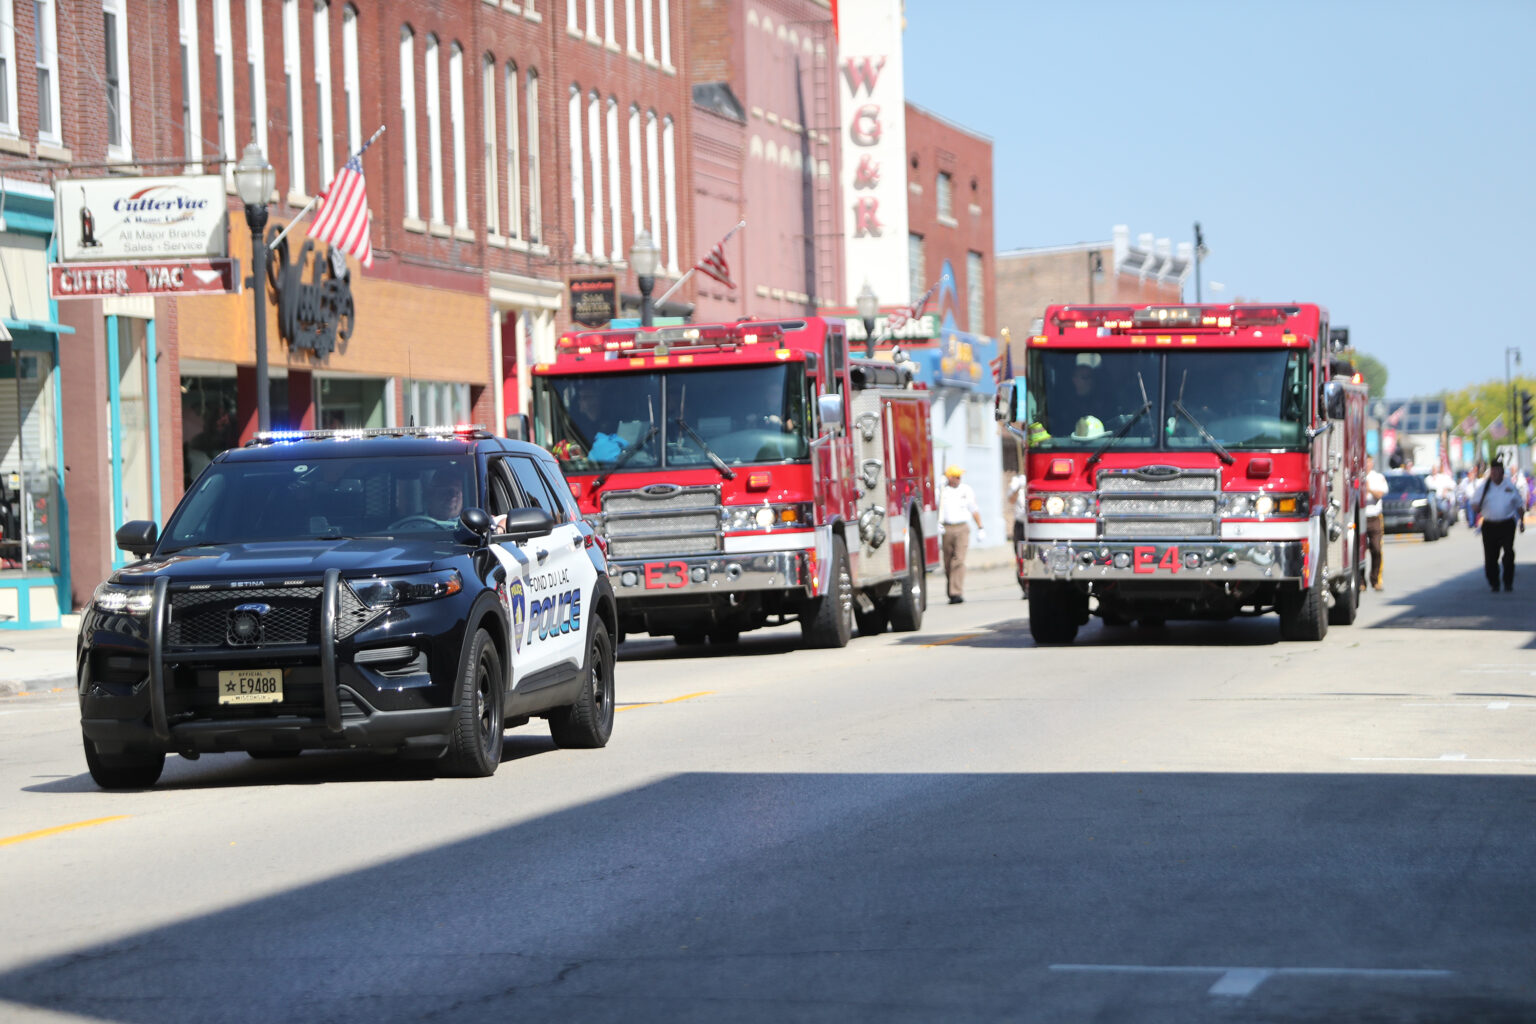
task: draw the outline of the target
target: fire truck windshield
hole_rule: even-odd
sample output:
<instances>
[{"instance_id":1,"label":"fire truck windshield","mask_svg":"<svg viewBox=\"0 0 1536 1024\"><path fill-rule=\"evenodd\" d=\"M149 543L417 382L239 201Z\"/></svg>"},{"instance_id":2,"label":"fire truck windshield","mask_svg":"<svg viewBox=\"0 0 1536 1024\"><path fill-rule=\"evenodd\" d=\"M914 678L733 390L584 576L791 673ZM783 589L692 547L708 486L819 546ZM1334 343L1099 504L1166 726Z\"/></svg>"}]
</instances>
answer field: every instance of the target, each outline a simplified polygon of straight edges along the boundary
<instances>
[{"instance_id":1,"label":"fire truck windshield","mask_svg":"<svg viewBox=\"0 0 1536 1024\"><path fill-rule=\"evenodd\" d=\"M1097 449L1121 428L1126 428L1113 450L1262 450L1298 447L1305 443L1307 374L1306 353L1297 350L1211 349L1166 352L1139 350L1036 350L1029 353L1026 412L1032 447L1042 450ZM1132 422L1145 403L1144 392L1154 405L1152 413Z\"/></svg>"},{"instance_id":2,"label":"fire truck windshield","mask_svg":"<svg viewBox=\"0 0 1536 1024\"><path fill-rule=\"evenodd\" d=\"M601 473L651 470L658 467L703 468L806 460L809 450L806 436L805 377L800 363L669 370L662 372L535 376L533 383L535 440L556 455L567 473Z\"/></svg>"}]
</instances>

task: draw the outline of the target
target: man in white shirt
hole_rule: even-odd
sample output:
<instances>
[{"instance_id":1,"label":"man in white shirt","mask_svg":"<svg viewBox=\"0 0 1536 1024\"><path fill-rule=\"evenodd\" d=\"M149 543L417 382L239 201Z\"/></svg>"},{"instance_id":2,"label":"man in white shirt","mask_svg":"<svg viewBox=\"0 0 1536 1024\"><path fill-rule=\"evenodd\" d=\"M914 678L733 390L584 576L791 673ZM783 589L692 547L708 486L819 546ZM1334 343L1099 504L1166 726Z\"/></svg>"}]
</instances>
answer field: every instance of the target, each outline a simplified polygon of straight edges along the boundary
<instances>
[{"instance_id":1,"label":"man in white shirt","mask_svg":"<svg viewBox=\"0 0 1536 1024\"><path fill-rule=\"evenodd\" d=\"M1382 501L1389 488L1384 475L1375 469L1374 457L1366 456L1365 497L1366 533L1370 558L1369 577L1372 589L1382 590L1382 546L1383 534Z\"/></svg>"},{"instance_id":2,"label":"man in white shirt","mask_svg":"<svg viewBox=\"0 0 1536 1024\"><path fill-rule=\"evenodd\" d=\"M945 469L946 485L939 490L938 511L942 532L941 550L950 604L962 603L965 572L965 558L970 541L970 523L975 522L978 541L985 542L985 536L975 494L970 486L961 482L963 468L952 464Z\"/></svg>"},{"instance_id":3,"label":"man in white shirt","mask_svg":"<svg viewBox=\"0 0 1536 1024\"><path fill-rule=\"evenodd\" d=\"M1504 592L1511 591L1514 577L1514 540L1516 530L1524 531L1525 496L1515 483L1505 477L1502 461L1496 459L1491 464L1488 477L1479 487L1474 496L1474 508L1482 519L1482 536L1485 560L1485 574L1492 591L1500 592L1499 560L1502 553L1502 583Z\"/></svg>"}]
</instances>

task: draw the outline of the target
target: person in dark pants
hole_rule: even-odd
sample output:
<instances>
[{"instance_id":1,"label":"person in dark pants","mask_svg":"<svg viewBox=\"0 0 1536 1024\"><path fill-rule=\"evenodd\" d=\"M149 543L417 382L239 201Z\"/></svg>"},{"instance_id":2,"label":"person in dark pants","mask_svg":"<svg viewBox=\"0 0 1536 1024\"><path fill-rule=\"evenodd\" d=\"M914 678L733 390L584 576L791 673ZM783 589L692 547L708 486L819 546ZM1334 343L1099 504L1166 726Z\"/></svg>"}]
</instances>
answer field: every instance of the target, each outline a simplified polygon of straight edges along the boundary
<instances>
[{"instance_id":1,"label":"person in dark pants","mask_svg":"<svg viewBox=\"0 0 1536 1024\"><path fill-rule=\"evenodd\" d=\"M1384 529L1382 500L1389 488L1384 475L1375 469L1375 458L1368 455L1366 459L1365 498L1364 514L1369 555L1369 583L1374 590L1382 590L1382 545Z\"/></svg>"},{"instance_id":2,"label":"person in dark pants","mask_svg":"<svg viewBox=\"0 0 1536 1024\"><path fill-rule=\"evenodd\" d=\"M1512 591L1515 568L1514 559L1514 541L1516 530L1524 531L1525 497L1516 485L1505 477L1503 463L1495 459L1491 464L1488 477L1474 494L1474 509L1482 519L1481 532L1484 550L1486 577L1492 591L1500 591L1499 561L1502 554L1502 583L1504 592Z\"/></svg>"}]
</instances>

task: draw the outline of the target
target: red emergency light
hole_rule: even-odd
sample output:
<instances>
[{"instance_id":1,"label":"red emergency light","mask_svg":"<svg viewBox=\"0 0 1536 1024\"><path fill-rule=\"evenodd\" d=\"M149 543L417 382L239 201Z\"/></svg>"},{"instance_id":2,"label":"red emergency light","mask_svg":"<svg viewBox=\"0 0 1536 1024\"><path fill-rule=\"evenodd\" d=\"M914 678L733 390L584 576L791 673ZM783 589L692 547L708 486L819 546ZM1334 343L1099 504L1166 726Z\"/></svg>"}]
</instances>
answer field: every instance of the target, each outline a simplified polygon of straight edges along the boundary
<instances>
[{"instance_id":1,"label":"red emergency light","mask_svg":"<svg viewBox=\"0 0 1536 1024\"><path fill-rule=\"evenodd\" d=\"M599 353L640 353L662 354L675 349L699 350L704 349L729 350L748 345L781 343L784 333L781 325L745 323L734 325L710 325L665 327L652 330L586 332L564 335L559 340L557 348L580 355Z\"/></svg>"}]
</instances>

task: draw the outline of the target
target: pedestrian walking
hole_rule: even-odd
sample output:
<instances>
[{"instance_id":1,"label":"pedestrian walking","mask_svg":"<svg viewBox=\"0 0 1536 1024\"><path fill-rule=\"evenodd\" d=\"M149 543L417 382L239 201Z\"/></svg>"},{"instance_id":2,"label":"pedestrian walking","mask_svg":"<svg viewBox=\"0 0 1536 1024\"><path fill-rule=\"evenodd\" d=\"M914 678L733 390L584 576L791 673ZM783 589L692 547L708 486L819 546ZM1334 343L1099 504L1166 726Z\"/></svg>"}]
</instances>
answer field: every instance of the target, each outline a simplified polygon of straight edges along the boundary
<instances>
[{"instance_id":1,"label":"pedestrian walking","mask_svg":"<svg viewBox=\"0 0 1536 1024\"><path fill-rule=\"evenodd\" d=\"M1366 459L1365 500L1366 533L1370 558L1369 576L1372 589L1382 590L1382 546L1383 534L1382 501L1388 490L1388 484L1383 474L1376 470L1374 457L1368 455Z\"/></svg>"},{"instance_id":2,"label":"pedestrian walking","mask_svg":"<svg viewBox=\"0 0 1536 1024\"><path fill-rule=\"evenodd\" d=\"M949 604L963 603L964 598L965 558L969 547L971 522L975 523L977 540L984 543L985 537L977 501L973 489L962 481L963 471L961 467L952 464L945 469L946 485L940 491L938 512L942 531L942 554Z\"/></svg>"},{"instance_id":3,"label":"pedestrian walking","mask_svg":"<svg viewBox=\"0 0 1536 1024\"><path fill-rule=\"evenodd\" d=\"M1516 531L1524 532L1525 496L1516 484L1505 477L1503 462L1496 458L1490 465L1488 477L1479 487L1474 499L1474 507L1481 518L1486 577L1493 593L1500 590L1500 559L1502 555L1502 589L1506 592L1513 590L1514 570L1514 540Z\"/></svg>"}]
</instances>

